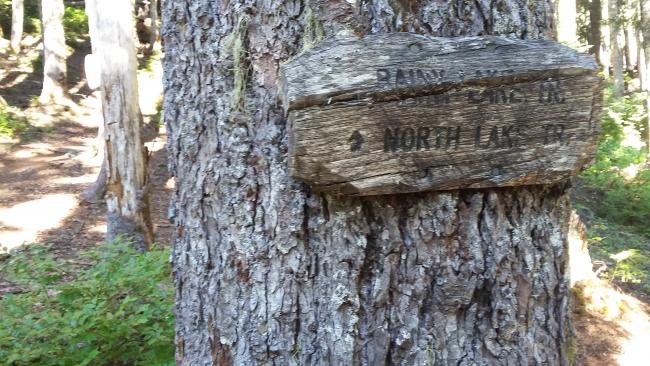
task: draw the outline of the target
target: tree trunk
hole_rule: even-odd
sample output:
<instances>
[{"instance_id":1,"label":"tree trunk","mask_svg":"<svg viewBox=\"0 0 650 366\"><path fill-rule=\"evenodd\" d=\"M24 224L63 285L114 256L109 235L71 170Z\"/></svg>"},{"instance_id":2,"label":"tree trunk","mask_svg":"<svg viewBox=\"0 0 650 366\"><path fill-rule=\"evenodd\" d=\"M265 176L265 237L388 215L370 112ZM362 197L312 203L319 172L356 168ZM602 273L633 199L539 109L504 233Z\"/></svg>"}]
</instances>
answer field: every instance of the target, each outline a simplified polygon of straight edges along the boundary
<instances>
[{"instance_id":1,"label":"tree trunk","mask_svg":"<svg viewBox=\"0 0 650 366\"><path fill-rule=\"evenodd\" d=\"M636 41L637 37L633 25L627 24L625 27L625 31L626 67L626 71L632 74L634 73L635 69L638 65L638 45Z\"/></svg>"},{"instance_id":2,"label":"tree trunk","mask_svg":"<svg viewBox=\"0 0 650 366\"><path fill-rule=\"evenodd\" d=\"M566 184L347 198L316 193L287 175L287 125L282 106L278 104L277 71L280 64L317 42L320 34L332 35L346 29L357 34L405 31L449 37L465 35L491 34L525 38L550 38L553 33L551 1L486 3L480 2L389 2L370 0L358 9L344 1L280 2L253 1L246 4L197 0L190 3L164 1L161 32L165 46L164 115L168 133L169 166L176 182L170 213L176 224L172 254L176 288L176 354L178 365L388 365L567 365L571 356L567 236L570 207Z\"/></svg>"},{"instance_id":3,"label":"tree trunk","mask_svg":"<svg viewBox=\"0 0 650 366\"><path fill-rule=\"evenodd\" d=\"M589 44L591 45L589 53L596 55L596 58L602 66L601 53L601 23L602 17L601 0L593 0L590 2L589 13Z\"/></svg>"},{"instance_id":4,"label":"tree trunk","mask_svg":"<svg viewBox=\"0 0 650 366\"><path fill-rule=\"evenodd\" d=\"M95 203L103 201L107 191L107 161L104 153L106 149L105 144L104 124L102 103L101 82L101 68L99 56L97 48L99 40L99 31L97 27L95 4L94 0L89 0L85 2L85 10L88 17L88 23L92 54L85 56L85 73L88 86L93 91L93 95L99 102L99 107L97 111L98 130L96 142L96 150L98 154L101 154L102 162L98 175L94 183L85 190L83 194L83 198L86 202Z\"/></svg>"},{"instance_id":5,"label":"tree trunk","mask_svg":"<svg viewBox=\"0 0 650 366\"><path fill-rule=\"evenodd\" d=\"M647 90L647 74L645 57L645 53L643 45L643 39L639 30L634 34L636 35L637 53L637 65L640 84L640 88L643 92Z\"/></svg>"},{"instance_id":6,"label":"tree trunk","mask_svg":"<svg viewBox=\"0 0 650 366\"><path fill-rule=\"evenodd\" d=\"M24 18L24 0L12 0L12 15L11 36L10 40L11 48L12 52L19 53L21 48L20 44L22 39Z\"/></svg>"},{"instance_id":7,"label":"tree trunk","mask_svg":"<svg viewBox=\"0 0 650 366\"><path fill-rule=\"evenodd\" d=\"M577 31L576 14L577 16L576 0L559 0L556 2L557 36L557 40L562 43L571 46L576 46L578 43Z\"/></svg>"},{"instance_id":8,"label":"tree trunk","mask_svg":"<svg viewBox=\"0 0 650 366\"><path fill-rule=\"evenodd\" d=\"M43 36L43 58L44 56L43 88L38 101L42 104L47 104L60 102L66 96L66 62L67 52L62 21L63 20L64 8L63 0L42 0L41 5Z\"/></svg>"},{"instance_id":9,"label":"tree trunk","mask_svg":"<svg viewBox=\"0 0 650 366\"><path fill-rule=\"evenodd\" d=\"M135 47L133 41L134 28L132 4L130 0L117 0L109 2L101 0L93 0L87 9L92 9L88 17L93 17L91 24L95 26L92 43L97 52L101 71L101 89L104 122L105 154L107 165L107 192L106 196L108 215L107 223L108 229L107 238L111 240L119 236L129 237L138 249L145 250L153 241L153 233L149 210L149 196L147 178L147 152L142 140L141 133L142 118L139 107L136 70L137 66Z\"/></svg>"},{"instance_id":10,"label":"tree trunk","mask_svg":"<svg viewBox=\"0 0 650 366\"><path fill-rule=\"evenodd\" d=\"M610 76L611 57L610 47L611 43L610 20L609 11L610 3L614 0L604 0L607 2L604 4L601 3L601 19L603 20L601 23L601 31L602 39L600 55L600 61L603 68L603 74L606 78Z\"/></svg>"},{"instance_id":11,"label":"tree trunk","mask_svg":"<svg viewBox=\"0 0 650 366\"><path fill-rule=\"evenodd\" d=\"M648 74L650 70L650 0L641 0L639 3L640 26L642 39L641 46L644 52L645 79L646 99L646 111L650 117L650 87L647 82L650 82L650 78ZM647 118L646 133L646 145L648 156L650 156L650 118Z\"/></svg>"},{"instance_id":12,"label":"tree trunk","mask_svg":"<svg viewBox=\"0 0 650 366\"><path fill-rule=\"evenodd\" d=\"M150 0L149 7L150 16L151 22L150 36L149 40L149 44L146 51L147 54L151 54L153 52L155 44L157 40L158 34L158 27L157 23L158 19L158 9L157 0Z\"/></svg>"},{"instance_id":13,"label":"tree trunk","mask_svg":"<svg viewBox=\"0 0 650 366\"><path fill-rule=\"evenodd\" d=\"M615 97L619 97L623 96L625 87L624 83L623 68L623 54L621 46L625 42L622 39L622 30L619 10L620 0L609 0L609 14L610 36L611 61L612 67L612 74L614 83L613 94Z\"/></svg>"}]
</instances>

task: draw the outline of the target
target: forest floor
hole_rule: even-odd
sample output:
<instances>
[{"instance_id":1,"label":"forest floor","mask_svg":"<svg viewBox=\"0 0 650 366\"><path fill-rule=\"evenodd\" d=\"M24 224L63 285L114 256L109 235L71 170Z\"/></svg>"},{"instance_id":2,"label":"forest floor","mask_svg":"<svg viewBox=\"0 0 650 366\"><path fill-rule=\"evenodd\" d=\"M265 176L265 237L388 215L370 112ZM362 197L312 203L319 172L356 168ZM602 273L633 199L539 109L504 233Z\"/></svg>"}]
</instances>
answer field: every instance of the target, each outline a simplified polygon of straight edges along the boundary
<instances>
[{"instance_id":1,"label":"forest floor","mask_svg":"<svg viewBox=\"0 0 650 366\"><path fill-rule=\"evenodd\" d=\"M77 51L68 58L69 85L75 85L70 91L71 99L63 106L39 106L35 101L41 87L39 71L33 65L38 64L39 50L35 47L28 47L20 56L14 57L0 55L0 96L23 118L29 120L30 128L14 138L0 138L0 252L17 248L27 243L48 243L56 257L72 258L79 252L102 243L105 239L106 226L105 219L106 208L104 202L91 203L82 199L82 194L96 179L101 163L101 156L96 153L97 129L101 120L100 103L95 94L90 91L82 78L85 52ZM163 245L169 245L171 226L167 219L167 210L172 184L166 167L165 136L162 127L157 135L146 144L150 154L149 165L152 188L151 207L157 242ZM148 69L139 72L140 103L145 123L156 123L157 109L162 93L160 62L152 62ZM17 290L0 277L0 293Z\"/></svg>"},{"instance_id":2,"label":"forest floor","mask_svg":"<svg viewBox=\"0 0 650 366\"><path fill-rule=\"evenodd\" d=\"M79 252L102 243L106 239L105 204L85 202L81 197L82 192L95 181L101 161L95 150L99 111L99 102L87 87L83 78L83 60L89 49L77 49L68 60L70 100L65 107L41 107L35 101L41 87L38 41L26 39L26 50L18 58L0 53L0 95L15 112L29 121L29 127L15 138L0 138L0 261L4 252L23 246L27 243L46 243L50 245L53 255L60 258L74 258ZM575 300L576 356L579 365L645 365L650 357L650 309L648 298L618 289L614 284L598 279L582 283L574 288ZM173 184L166 168L165 141L164 129L160 129L159 134L147 144L150 154L150 170L152 186L152 213L158 244L169 245L172 228L166 217L169 198ZM156 121L157 109L162 92L160 63L154 60L139 75L141 109L146 121ZM3 279L0 273L0 294L23 291L13 284Z\"/></svg>"}]
</instances>

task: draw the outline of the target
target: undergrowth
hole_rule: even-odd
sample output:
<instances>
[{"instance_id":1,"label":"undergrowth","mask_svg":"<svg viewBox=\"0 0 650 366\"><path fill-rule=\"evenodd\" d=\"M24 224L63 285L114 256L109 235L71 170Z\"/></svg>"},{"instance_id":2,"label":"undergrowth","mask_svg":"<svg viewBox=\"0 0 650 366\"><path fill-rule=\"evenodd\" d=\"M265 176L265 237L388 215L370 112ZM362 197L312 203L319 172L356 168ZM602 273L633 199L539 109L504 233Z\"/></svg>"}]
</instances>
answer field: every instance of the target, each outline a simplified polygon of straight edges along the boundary
<instances>
[{"instance_id":1,"label":"undergrowth","mask_svg":"<svg viewBox=\"0 0 650 366\"><path fill-rule=\"evenodd\" d=\"M137 253L128 243L115 242L87 252L74 261L57 260L51 255L49 246L33 245L21 251L13 251L0 265L0 273L26 292L6 296L0 300L0 359L3 365L43 365L173 365L174 329L172 309L173 303L173 288L170 282L169 250L156 248L146 253Z\"/></svg>"},{"instance_id":2,"label":"undergrowth","mask_svg":"<svg viewBox=\"0 0 650 366\"><path fill-rule=\"evenodd\" d=\"M28 130L30 126L24 119L16 116L12 113L8 111L0 104L0 136L16 137Z\"/></svg>"},{"instance_id":3,"label":"undergrowth","mask_svg":"<svg viewBox=\"0 0 650 366\"><path fill-rule=\"evenodd\" d=\"M70 46L74 47L84 42L89 37L88 22L88 18L83 7L78 7L66 4L64 12L63 23L66 42Z\"/></svg>"},{"instance_id":4,"label":"undergrowth","mask_svg":"<svg viewBox=\"0 0 650 366\"><path fill-rule=\"evenodd\" d=\"M24 34L41 34L41 24L39 14L40 0L24 0L24 13L23 30ZM9 39L11 34L12 0L0 0L0 28L2 28L5 38Z\"/></svg>"},{"instance_id":5,"label":"undergrowth","mask_svg":"<svg viewBox=\"0 0 650 366\"><path fill-rule=\"evenodd\" d=\"M611 88L606 88L602 124L602 135L594 164L580 175L576 205L584 212L589 212L588 234L590 243L590 251L593 257L610 264L610 269L607 273L610 279L629 284L633 284L645 291L650 291L650 170L646 162L646 148L641 136L645 136L647 117L644 106L644 95L639 93L617 98L612 97Z\"/></svg>"}]
</instances>

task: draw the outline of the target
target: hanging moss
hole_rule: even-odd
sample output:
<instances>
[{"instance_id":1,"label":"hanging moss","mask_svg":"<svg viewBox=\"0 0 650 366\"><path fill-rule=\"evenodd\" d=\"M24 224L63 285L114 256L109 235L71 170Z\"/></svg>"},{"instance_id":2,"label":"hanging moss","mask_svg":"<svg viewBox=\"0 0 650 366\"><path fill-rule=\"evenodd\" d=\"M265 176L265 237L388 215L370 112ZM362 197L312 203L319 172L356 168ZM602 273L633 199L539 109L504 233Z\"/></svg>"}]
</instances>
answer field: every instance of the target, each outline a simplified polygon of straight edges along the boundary
<instances>
[{"instance_id":1,"label":"hanging moss","mask_svg":"<svg viewBox=\"0 0 650 366\"><path fill-rule=\"evenodd\" d=\"M248 15L243 15L239 20L236 27L224 41L224 45L223 50L226 55L232 55L233 65L233 74L234 84L231 102L231 110L241 112L245 110L245 97L246 85L248 78L250 64L249 59L249 54L246 43L246 39L250 18Z\"/></svg>"},{"instance_id":2,"label":"hanging moss","mask_svg":"<svg viewBox=\"0 0 650 366\"><path fill-rule=\"evenodd\" d=\"M318 43L325 37L325 32L323 27L319 20L316 17L313 11L310 6L307 6L305 14L304 24L303 43L302 52L306 51L314 47Z\"/></svg>"}]
</instances>

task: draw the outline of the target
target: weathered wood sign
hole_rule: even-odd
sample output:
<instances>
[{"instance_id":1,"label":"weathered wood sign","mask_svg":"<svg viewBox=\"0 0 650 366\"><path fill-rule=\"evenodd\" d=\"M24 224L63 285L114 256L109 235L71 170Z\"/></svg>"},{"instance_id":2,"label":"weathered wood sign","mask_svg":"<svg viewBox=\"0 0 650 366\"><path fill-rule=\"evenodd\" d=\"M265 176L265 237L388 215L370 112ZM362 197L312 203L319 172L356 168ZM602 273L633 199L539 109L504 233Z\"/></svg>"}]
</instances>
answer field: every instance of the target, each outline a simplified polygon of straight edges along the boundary
<instances>
[{"instance_id":1,"label":"weathered wood sign","mask_svg":"<svg viewBox=\"0 0 650 366\"><path fill-rule=\"evenodd\" d=\"M405 33L394 33L355 38L332 38L283 65L280 78L283 101L290 120L289 167L292 176L311 184L318 190L353 195L367 195L463 188L552 183L572 176L592 159L597 145L601 104L601 81L597 74L597 65L593 58L551 41L527 41L495 37L435 38Z\"/></svg>"}]
</instances>

